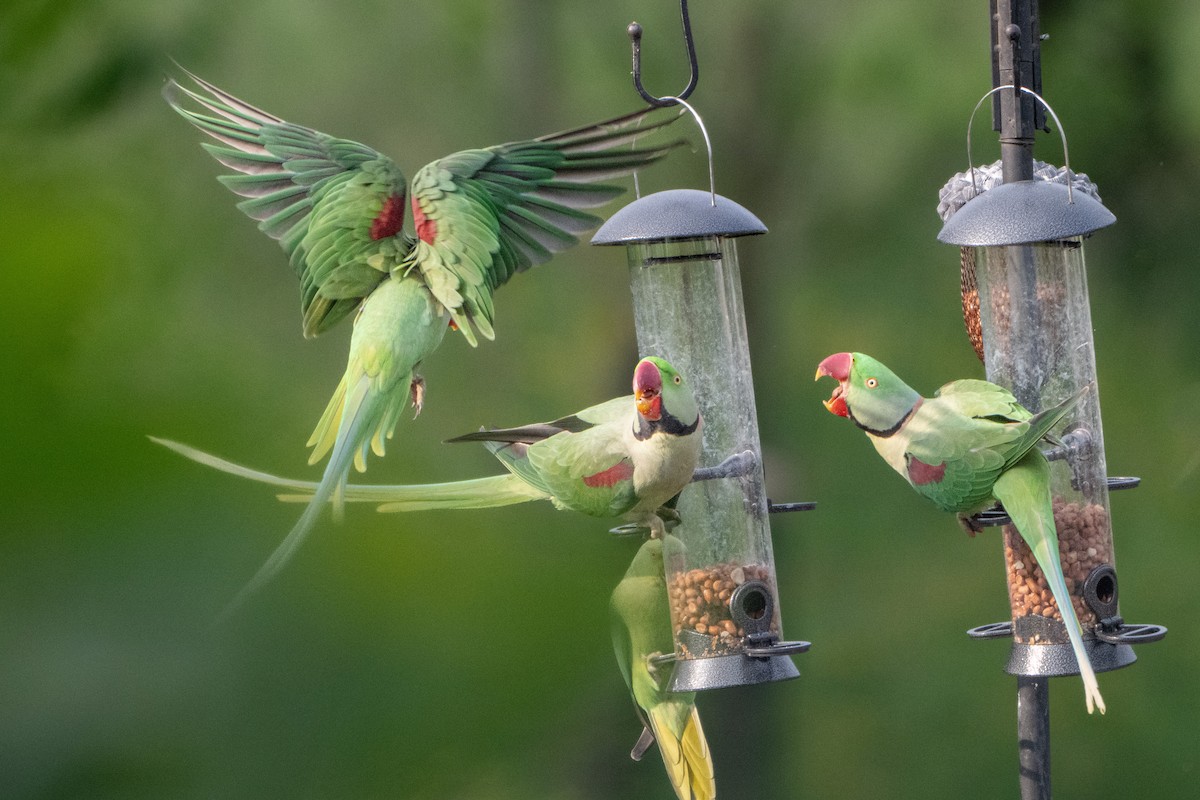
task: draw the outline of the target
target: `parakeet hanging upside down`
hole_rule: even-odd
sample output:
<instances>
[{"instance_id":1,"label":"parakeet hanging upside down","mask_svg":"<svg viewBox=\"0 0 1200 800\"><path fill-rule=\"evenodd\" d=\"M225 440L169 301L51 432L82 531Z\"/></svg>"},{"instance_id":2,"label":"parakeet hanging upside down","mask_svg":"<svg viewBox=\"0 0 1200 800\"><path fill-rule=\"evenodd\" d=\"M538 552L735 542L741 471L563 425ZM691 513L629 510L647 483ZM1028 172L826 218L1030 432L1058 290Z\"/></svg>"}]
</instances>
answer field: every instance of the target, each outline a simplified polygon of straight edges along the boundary
<instances>
[{"instance_id":1,"label":"parakeet hanging upside down","mask_svg":"<svg viewBox=\"0 0 1200 800\"><path fill-rule=\"evenodd\" d=\"M356 313L346 371L307 445L312 446L311 464L330 454L320 485L299 521L243 591L242 597L269 579L296 549L329 499L339 511L349 467L364 471L368 449L380 457L408 400L420 412L425 385L416 371L452 325L474 346L478 335L494 338L492 293L512 276L578 243L578 235L599 225L600 219L583 210L601 205L624 191L621 187L597 183L629 174L661 158L680 141L646 149L631 146L637 138L676 119L674 115L647 123L652 108L567 132L452 154L417 170L410 186L396 163L369 147L288 122L252 106L189 73L194 89L170 80L163 92L173 109L217 142L202 145L215 159L236 173L218 179L244 200L237 206L282 246L300 280L304 335L317 336L351 313ZM416 236L404 230L405 214L410 207Z\"/></svg>"},{"instance_id":2,"label":"parakeet hanging upside down","mask_svg":"<svg viewBox=\"0 0 1200 800\"><path fill-rule=\"evenodd\" d=\"M614 651L624 679L630 690L645 729L657 744L673 787L680 800L709 800L716 795L713 764L695 704L695 693L672 693L663 688L669 672L654 664L653 657L671 653L674 646L664 565L664 550L683 548L678 539L669 535L659 539L654 537L644 543L612 595L610 605ZM645 731L631 754L636 760L640 759L651 740Z\"/></svg>"},{"instance_id":3,"label":"parakeet hanging upside down","mask_svg":"<svg viewBox=\"0 0 1200 800\"><path fill-rule=\"evenodd\" d=\"M702 420L689 384L669 363L658 357L648 357L638 362L633 375L633 397L623 396L553 421L514 428L483 430L450 441L481 441L509 471L505 474L478 479L435 484L386 486L346 485L345 500L381 503L379 511L484 508L548 499L557 507L599 517L623 517L661 536L663 527L656 512L690 482L700 456ZM178 443L154 440L196 461L233 474L301 492L301 496L285 495L282 499L310 502L317 483L295 481L251 470Z\"/></svg>"},{"instance_id":4,"label":"parakeet hanging upside down","mask_svg":"<svg viewBox=\"0 0 1200 800\"><path fill-rule=\"evenodd\" d=\"M1095 705L1104 714L1105 706L1082 640L1082 633L1062 572L1052 504L1049 463L1036 447L1078 402L1082 392L1056 406L1033 415L1007 389L983 380L957 380L943 386L930 398L924 398L881 363L861 353L837 353L821 361L815 377L829 376L840 382L824 405L833 414L849 418L864 431L881 456L917 491L943 510L955 512L966 526L970 517L999 501L1030 548L1047 581L1061 615L1081 672L1089 714Z\"/></svg>"}]
</instances>

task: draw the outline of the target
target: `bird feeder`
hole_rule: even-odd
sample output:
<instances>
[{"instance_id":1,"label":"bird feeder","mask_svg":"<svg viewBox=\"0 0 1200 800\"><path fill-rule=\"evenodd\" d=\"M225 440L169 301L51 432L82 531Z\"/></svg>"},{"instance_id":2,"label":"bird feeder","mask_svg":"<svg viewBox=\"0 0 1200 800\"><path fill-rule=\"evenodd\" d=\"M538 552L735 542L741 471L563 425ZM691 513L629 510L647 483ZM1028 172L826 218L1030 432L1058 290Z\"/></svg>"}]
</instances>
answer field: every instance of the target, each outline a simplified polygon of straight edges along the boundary
<instances>
[{"instance_id":1,"label":"bird feeder","mask_svg":"<svg viewBox=\"0 0 1200 800\"><path fill-rule=\"evenodd\" d=\"M1033 179L995 185L1001 169L997 163L981 176L957 175L943 191L943 207L950 217L937 238L975 251L963 259L974 266L974 280L966 278L964 308L977 308L978 321L967 319L990 381L1008 388L1025 407L1036 413L1082 392L1082 397L1056 433L1057 444L1045 451L1052 464L1052 491L1062 567L1095 672L1113 670L1136 660L1121 630L1106 467L1083 245L1083 238L1115 221L1085 177L1039 163ZM1079 674L1060 613L1032 555L1012 525L1005 525L1004 544L1014 644L1006 670L1012 674L1046 676ZM1118 479L1113 486L1135 484L1137 479Z\"/></svg>"},{"instance_id":2,"label":"bird feeder","mask_svg":"<svg viewBox=\"0 0 1200 800\"><path fill-rule=\"evenodd\" d=\"M675 637L675 664L670 690L691 691L789 679L800 674L788 655L806 650L807 642L783 642L779 599L773 557L741 289L736 237L765 233L767 228L745 208L715 193L683 189L648 195L621 209L593 236L592 244L627 246L639 353L662 356L678 367L694 387L703 418L701 463L721 466L704 471L681 495L677 509L681 522L671 533L685 545L682 554L665 565Z\"/></svg>"},{"instance_id":3,"label":"bird feeder","mask_svg":"<svg viewBox=\"0 0 1200 800\"><path fill-rule=\"evenodd\" d=\"M1037 0L990 0L992 88L975 107L993 99L993 127L1000 135L1001 161L979 171L970 156L971 122L967 127L968 172L951 179L942 190L938 211L945 222L938 240L960 246L963 311L968 333L991 381L1009 389L1023 406L1036 413L1078 395L1077 403L1049 437L1044 452L1051 465L1051 490L1061 565L1070 598L1081 627L1084 649L1095 673L1133 664L1132 643L1159 639L1167 632L1160 625L1126 626L1119 615L1118 590L1109 507L1109 488L1137 485L1137 479L1107 478L1083 244L1084 238L1116 221L1085 176L1033 160L1035 130L1047 130L1046 113L1052 118L1062 138L1064 162L1069 165L1066 136L1056 114L1041 97L1040 20ZM1005 524L1004 552L1012 621L982 626L967 632L976 638L1013 637L1006 671L1016 676L1020 790L1023 800L1050 799L1049 678L1080 673L1061 615L1033 556L1000 508L975 518L978 524Z\"/></svg>"}]
</instances>

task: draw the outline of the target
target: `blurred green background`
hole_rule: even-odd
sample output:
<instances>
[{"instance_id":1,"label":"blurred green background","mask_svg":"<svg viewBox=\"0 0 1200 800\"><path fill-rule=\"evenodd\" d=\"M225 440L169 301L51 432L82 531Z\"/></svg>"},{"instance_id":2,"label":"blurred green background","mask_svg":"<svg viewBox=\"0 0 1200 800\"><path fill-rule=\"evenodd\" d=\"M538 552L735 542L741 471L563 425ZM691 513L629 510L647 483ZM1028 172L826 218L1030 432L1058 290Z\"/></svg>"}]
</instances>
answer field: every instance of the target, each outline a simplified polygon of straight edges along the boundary
<instances>
[{"instance_id":1,"label":"blurred green background","mask_svg":"<svg viewBox=\"0 0 1200 800\"><path fill-rule=\"evenodd\" d=\"M150 444L147 433L175 438L273 472L311 476L302 446L341 373L349 326L313 342L300 338L298 291L281 251L238 212L193 131L159 97L171 59L284 118L374 145L412 170L452 150L543 134L635 108L624 26L635 18L645 25L645 80L651 92L677 92L686 78L675 2L504 0L417 2L16 0L0 12L0 451L0 796L7 798L667 798L671 793L656 755L637 765L626 756L640 729L610 652L606 600L637 545L608 535L605 524L538 506L393 517L354 507L342 527L323 523L287 570L224 628L209 623L276 545L298 514L261 487L204 469ZM799 680L700 696L722 798L1004 798L1016 796L1015 681L1001 671L1008 645L968 640L964 629L1008 617L999 535L967 536L895 477L856 431L825 413L811 376L820 357L847 348L876 354L926 393L950 378L982 376L958 318L958 251L937 242L936 191L965 165L966 117L990 84L987 3L940 0L694 3L692 9L702 73L694 101L715 142L718 191L752 209L771 231L739 245L770 494L777 500L818 500L819 510L772 521L786 636L814 641ZM1087 252L1110 473L1141 475L1144 486L1111 499L1125 619L1168 625L1167 640L1141 648L1136 666L1099 677L1110 712L1089 719L1077 678L1053 682L1053 778L1060 797L1195 797L1200 696L1194 598L1200 457L1197 299L1200 6L1181 0L1043 2L1045 93L1069 130L1073 166L1094 178L1119 223L1090 240ZM505 287L498 296L498 342L472 349L452 335L426 367L430 402L367 474L373 482L424 481L486 475L496 468L483 449L443 446L442 439L478 426L546 419L627 390L635 349L624 253L585 245ZM642 191L707 184L701 147L643 175ZM994 134L976 125L978 161L999 157ZM1040 136L1037 157L1061 164L1058 136Z\"/></svg>"}]
</instances>

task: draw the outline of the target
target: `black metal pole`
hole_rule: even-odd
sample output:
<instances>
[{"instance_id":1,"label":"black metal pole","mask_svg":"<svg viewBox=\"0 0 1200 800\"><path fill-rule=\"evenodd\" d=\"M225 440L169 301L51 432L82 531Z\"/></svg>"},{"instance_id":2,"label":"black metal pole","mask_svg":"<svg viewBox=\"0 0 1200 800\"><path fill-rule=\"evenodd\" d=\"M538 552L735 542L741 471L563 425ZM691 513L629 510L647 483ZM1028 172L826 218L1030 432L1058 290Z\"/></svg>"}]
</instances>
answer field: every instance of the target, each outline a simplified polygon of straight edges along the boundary
<instances>
[{"instance_id":1,"label":"black metal pole","mask_svg":"<svg viewBox=\"0 0 1200 800\"><path fill-rule=\"evenodd\" d=\"M993 86L1013 86L1014 90L996 93L993 108L993 128L1000 132L1001 156L1004 183L1033 179L1033 151L1035 131L1045 126L1044 111L1032 96L1022 92L1022 87L1041 94L1040 45L1037 0L992 0Z\"/></svg>"},{"instance_id":2,"label":"black metal pole","mask_svg":"<svg viewBox=\"0 0 1200 800\"><path fill-rule=\"evenodd\" d=\"M1034 98L1020 89L1024 87L1041 94L1040 47L1037 0L991 0L994 86L1013 86L1012 91L998 91L994 105L994 126L1000 133L1002 177L1004 183L1033 179L1033 151L1035 131L1044 125L1041 108ZM1017 718L1019 753L1019 780L1022 800L1051 800L1050 753L1049 677L1017 676Z\"/></svg>"},{"instance_id":3,"label":"black metal pole","mask_svg":"<svg viewBox=\"0 0 1200 800\"><path fill-rule=\"evenodd\" d=\"M1050 759L1049 677L1017 676L1017 714L1020 770L1019 774L1021 800L1047 800L1051 799Z\"/></svg>"}]
</instances>

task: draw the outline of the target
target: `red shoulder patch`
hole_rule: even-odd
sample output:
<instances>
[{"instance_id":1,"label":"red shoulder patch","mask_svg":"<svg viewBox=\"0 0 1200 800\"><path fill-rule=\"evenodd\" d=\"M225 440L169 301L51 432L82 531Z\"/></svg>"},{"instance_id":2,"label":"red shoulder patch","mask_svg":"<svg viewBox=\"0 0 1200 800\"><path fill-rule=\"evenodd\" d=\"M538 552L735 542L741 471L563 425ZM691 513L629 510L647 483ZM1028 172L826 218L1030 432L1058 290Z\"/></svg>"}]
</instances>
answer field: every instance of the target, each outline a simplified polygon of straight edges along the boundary
<instances>
[{"instance_id":1,"label":"red shoulder patch","mask_svg":"<svg viewBox=\"0 0 1200 800\"><path fill-rule=\"evenodd\" d=\"M592 488L604 487L609 488L623 481L631 479L633 475L633 466L626 460L622 460L613 466L601 472L582 478L585 485Z\"/></svg>"},{"instance_id":2,"label":"red shoulder patch","mask_svg":"<svg viewBox=\"0 0 1200 800\"><path fill-rule=\"evenodd\" d=\"M436 238L438 226L435 220L427 217L421 208L415 196L414 196L411 201L415 226L418 238L428 244L433 244Z\"/></svg>"},{"instance_id":3,"label":"red shoulder patch","mask_svg":"<svg viewBox=\"0 0 1200 800\"><path fill-rule=\"evenodd\" d=\"M913 485L926 485L932 483L940 483L944 476L946 469L945 463L934 465L927 464L910 455L907 460L908 477Z\"/></svg>"},{"instance_id":4,"label":"red shoulder patch","mask_svg":"<svg viewBox=\"0 0 1200 800\"><path fill-rule=\"evenodd\" d=\"M385 201L378 215L372 222L369 235L372 240L378 240L395 235L401 230L404 220L404 196L399 194L391 194Z\"/></svg>"}]
</instances>

